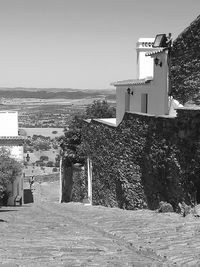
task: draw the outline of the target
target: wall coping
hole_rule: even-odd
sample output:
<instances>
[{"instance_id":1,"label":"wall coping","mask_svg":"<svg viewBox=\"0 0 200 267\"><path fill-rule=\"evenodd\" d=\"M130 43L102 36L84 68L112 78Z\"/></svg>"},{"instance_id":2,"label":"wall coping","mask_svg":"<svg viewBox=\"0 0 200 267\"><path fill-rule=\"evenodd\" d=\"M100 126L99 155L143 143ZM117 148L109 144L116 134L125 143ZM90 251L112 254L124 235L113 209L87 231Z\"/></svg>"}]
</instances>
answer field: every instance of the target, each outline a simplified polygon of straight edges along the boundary
<instances>
[{"instance_id":1,"label":"wall coping","mask_svg":"<svg viewBox=\"0 0 200 267\"><path fill-rule=\"evenodd\" d=\"M112 123L104 120L105 119L87 119L83 121L86 122L88 124L90 124L94 122L95 123L97 123L109 126L115 128L117 127L116 123Z\"/></svg>"},{"instance_id":2,"label":"wall coping","mask_svg":"<svg viewBox=\"0 0 200 267\"><path fill-rule=\"evenodd\" d=\"M93 120L101 123L104 124L114 127L116 127L116 119L115 117L115 122L107 121L104 119L93 119ZM109 119L112 120L114 120L114 118Z\"/></svg>"},{"instance_id":3,"label":"wall coping","mask_svg":"<svg viewBox=\"0 0 200 267\"><path fill-rule=\"evenodd\" d=\"M90 123L91 121L91 119L84 119L83 121L87 123Z\"/></svg>"},{"instance_id":4,"label":"wall coping","mask_svg":"<svg viewBox=\"0 0 200 267\"><path fill-rule=\"evenodd\" d=\"M195 111L200 111L200 107L199 106L195 106L193 107L178 107L174 109L178 110L182 110Z\"/></svg>"},{"instance_id":5,"label":"wall coping","mask_svg":"<svg viewBox=\"0 0 200 267\"><path fill-rule=\"evenodd\" d=\"M131 114L135 114L141 116L149 117L160 118L165 118L172 119L177 117L174 115L155 115L147 113L136 112L126 111L125 113Z\"/></svg>"},{"instance_id":6,"label":"wall coping","mask_svg":"<svg viewBox=\"0 0 200 267\"><path fill-rule=\"evenodd\" d=\"M122 120L118 126L116 123L115 121L115 123L107 121L110 120L108 119L85 119L84 122L87 122L85 123L90 124L94 122L95 123L97 123L112 127L113 128L117 128L124 120L125 115L127 114L138 115L142 117L158 118L169 119L174 119L177 117L174 115L154 115L146 113L136 112L126 111ZM111 121L111 119L113 120L114 118L110 118Z\"/></svg>"}]
</instances>

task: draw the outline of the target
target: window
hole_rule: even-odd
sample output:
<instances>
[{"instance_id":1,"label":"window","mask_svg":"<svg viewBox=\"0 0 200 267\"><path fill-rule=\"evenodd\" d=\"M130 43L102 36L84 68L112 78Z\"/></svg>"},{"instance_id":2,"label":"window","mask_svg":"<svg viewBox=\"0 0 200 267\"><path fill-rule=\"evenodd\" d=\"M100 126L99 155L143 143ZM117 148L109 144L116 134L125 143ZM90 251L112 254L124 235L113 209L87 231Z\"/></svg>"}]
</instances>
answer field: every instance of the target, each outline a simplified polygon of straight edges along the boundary
<instances>
[{"instance_id":1,"label":"window","mask_svg":"<svg viewBox=\"0 0 200 267\"><path fill-rule=\"evenodd\" d=\"M148 94L143 94L145 93L141 94L141 112L144 113L148 113Z\"/></svg>"}]
</instances>

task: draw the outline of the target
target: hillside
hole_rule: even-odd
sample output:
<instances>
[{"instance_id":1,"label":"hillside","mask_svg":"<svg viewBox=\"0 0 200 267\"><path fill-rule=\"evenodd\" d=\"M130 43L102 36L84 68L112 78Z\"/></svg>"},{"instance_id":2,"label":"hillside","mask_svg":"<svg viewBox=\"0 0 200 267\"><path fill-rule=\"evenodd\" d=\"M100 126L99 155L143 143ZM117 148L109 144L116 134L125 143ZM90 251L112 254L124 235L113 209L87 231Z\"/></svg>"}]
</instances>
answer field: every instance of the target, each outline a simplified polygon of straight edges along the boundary
<instances>
[{"instance_id":1,"label":"hillside","mask_svg":"<svg viewBox=\"0 0 200 267\"><path fill-rule=\"evenodd\" d=\"M95 89L90 90L72 89L68 88L64 89L54 88L45 89L33 88L21 88L17 87L19 88L0 88L0 98L27 98L48 99L74 99L93 98L102 97L102 96L109 99L115 99L115 89L102 89L97 90Z\"/></svg>"}]
</instances>

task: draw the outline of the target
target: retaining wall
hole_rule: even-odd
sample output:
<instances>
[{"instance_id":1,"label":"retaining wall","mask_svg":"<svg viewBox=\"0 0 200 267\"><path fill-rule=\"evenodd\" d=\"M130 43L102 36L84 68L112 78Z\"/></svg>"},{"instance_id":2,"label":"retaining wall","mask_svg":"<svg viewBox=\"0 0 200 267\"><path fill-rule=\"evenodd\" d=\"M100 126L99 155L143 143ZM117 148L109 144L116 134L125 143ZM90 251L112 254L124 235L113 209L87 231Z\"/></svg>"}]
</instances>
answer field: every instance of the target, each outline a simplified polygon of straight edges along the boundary
<instances>
[{"instance_id":1,"label":"retaining wall","mask_svg":"<svg viewBox=\"0 0 200 267\"><path fill-rule=\"evenodd\" d=\"M85 152L91 159L93 163L93 181L92 185L93 193L93 204L130 209L144 208L157 209L160 201L168 201L176 209L179 202L184 201L189 204L195 201L195 191L197 194L197 200L200 201L199 193L200 189L199 175L200 173L200 147L199 143L200 129L200 109L178 109L176 118L165 117L158 117L136 113L126 113L122 122L118 127L113 127L93 120L89 123L85 123L83 130L83 140ZM87 169L85 175L81 175L79 182L82 186L82 190L85 191L87 184ZM73 197L80 200L80 198L74 192ZM77 189L76 181L74 185ZM80 190L76 190L80 195Z\"/></svg>"}]
</instances>

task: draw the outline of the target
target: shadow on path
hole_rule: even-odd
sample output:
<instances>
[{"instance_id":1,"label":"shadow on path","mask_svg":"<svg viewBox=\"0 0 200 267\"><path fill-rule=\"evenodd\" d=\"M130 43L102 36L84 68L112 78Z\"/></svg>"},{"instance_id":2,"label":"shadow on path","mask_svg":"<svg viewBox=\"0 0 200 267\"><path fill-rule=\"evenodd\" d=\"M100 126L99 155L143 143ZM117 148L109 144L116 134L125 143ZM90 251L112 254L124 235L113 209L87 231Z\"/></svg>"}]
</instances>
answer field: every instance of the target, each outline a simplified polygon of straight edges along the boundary
<instances>
[{"instance_id":1,"label":"shadow on path","mask_svg":"<svg viewBox=\"0 0 200 267\"><path fill-rule=\"evenodd\" d=\"M14 211L18 211L16 210L3 210L5 209L1 210L0 208L0 213L5 212L9 212L12 211L10 212Z\"/></svg>"},{"instance_id":2,"label":"shadow on path","mask_svg":"<svg viewBox=\"0 0 200 267\"><path fill-rule=\"evenodd\" d=\"M32 193L31 189L24 189L24 204L33 203L34 201L33 197L33 193Z\"/></svg>"}]
</instances>

